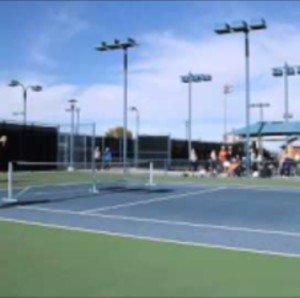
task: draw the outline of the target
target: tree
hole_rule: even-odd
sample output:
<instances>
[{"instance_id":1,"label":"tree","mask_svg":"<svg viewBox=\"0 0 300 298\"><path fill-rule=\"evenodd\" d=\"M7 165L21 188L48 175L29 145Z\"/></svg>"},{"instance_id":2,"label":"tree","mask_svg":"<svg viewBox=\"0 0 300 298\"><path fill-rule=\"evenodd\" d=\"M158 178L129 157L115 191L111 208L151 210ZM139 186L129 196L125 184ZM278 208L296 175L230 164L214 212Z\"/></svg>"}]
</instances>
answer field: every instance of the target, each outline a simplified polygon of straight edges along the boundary
<instances>
[{"instance_id":1,"label":"tree","mask_svg":"<svg viewBox=\"0 0 300 298\"><path fill-rule=\"evenodd\" d=\"M123 136L123 127L117 126L119 127L112 128L108 130L105 134L105 137L118 138L122 138ZM129 130L127 130L127 137L128 139L132 139L133 135L131 131Z\"/></svg>"}]
</instances>

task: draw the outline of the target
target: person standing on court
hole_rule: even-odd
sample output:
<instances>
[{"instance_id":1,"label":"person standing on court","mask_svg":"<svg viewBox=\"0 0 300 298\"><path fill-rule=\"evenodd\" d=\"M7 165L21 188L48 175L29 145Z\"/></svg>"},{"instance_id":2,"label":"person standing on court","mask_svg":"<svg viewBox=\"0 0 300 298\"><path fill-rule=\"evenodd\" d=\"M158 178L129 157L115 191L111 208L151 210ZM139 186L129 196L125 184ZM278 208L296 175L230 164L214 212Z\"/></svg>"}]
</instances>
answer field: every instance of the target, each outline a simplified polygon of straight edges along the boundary
<instances>
[{"instance_id":1,"label":"person standing on court","mask_svg":"<svg viewBox=\"0 0 300 298\"><path fill-rule=\"evenodd\" d=\"M227 153L225 147L226 146L222 146L220 151L219 154L219 160L224 170L225 168L226 170L227 164L226 165L227 160Z\"/></svg>"},{"instance_id":2,"label":"person standing on court","mask_svg":"<svg viewBox=\"0 0 300 298\"><path fill-rule=\"evenodd\" d=\"M96 165L96 169L98 169L98 163L100 164L101 160L101 152L99 148L100 147L96 147L94 154L94 158ZM99 164L99 168L101 168L101 167Z\"/></svg>"},{"instance_id":3,"label":"person standing on court","mask_svg":"<svg viewBox=\"0 0 300 298\"><path fill-rule=\"evenodd\" d=\"M210 164L211 174L215 175L216 174L217 164L217 155L215 150L212 150L210 154Z\"/></svg>"},{"instance_id":4,"label":"person standing on court","mask_svg":"<svg viewBox=\"0 0 300 298\"><path fill-rule=\"evenodd\" d=\"M105 150L105 151L103 155L104 167L105 169L109 169L110 167L110 166L112 159L112 154L109 147L108 146Z\"/></svg>"},{"instance_id":5,"label":"person standing on court","mask_svg":"<svg viewBox=\"0 0 300 298\"><path fill-rule=\"evenodd\" d=\"M190 152L190 154L189 159L191 163L192 169L193 172L197 171L197 162L198 158L196 152L194 148L192 148Z\"/></svg>"}]
</instances>

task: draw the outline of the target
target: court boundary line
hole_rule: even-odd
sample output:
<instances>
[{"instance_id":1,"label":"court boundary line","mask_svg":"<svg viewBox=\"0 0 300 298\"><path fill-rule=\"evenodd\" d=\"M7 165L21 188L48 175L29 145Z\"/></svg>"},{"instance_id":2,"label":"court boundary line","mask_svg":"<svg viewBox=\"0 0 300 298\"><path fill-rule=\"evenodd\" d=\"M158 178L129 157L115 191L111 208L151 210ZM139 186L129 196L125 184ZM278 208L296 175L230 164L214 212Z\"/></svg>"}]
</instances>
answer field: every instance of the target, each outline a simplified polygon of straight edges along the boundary
<instances>
[{"instance_id":1,"label":"court boundary line","mask_svg":"<svg viewBox=\"0 0 300 298\"><path fill-rule=\"evenodd\" d=\"M128 203L118 204L115 205L91 209L89 209L81 211L82 214L87 214L102 211L106 211L135 206L139 205L143 205L158 202L165 201L173 199L179 198L196 195L199 194L211 193L219 191L224 190L227 188L225 187L218 187L216 188L212 188L204 189L192 192L187 192L185 193L172 195L158 198L154 198L142 201L137 201Z\"/></svg>"},{"instance_id":2,"label":"court boundary line","mask_svg":"<svg viewBox=\"0 0 300 298\"><path fill-rule=\"evenodd\" d=\"M179 241L175 240L156 237L144 236L133 235L133 234L111 232L103 230L95 230L75 227L59 225L51 224L47 224L35 221L30 221L7 218L0 217L0 221L3 221L17 223L27 225L37 226L46 228L59 229L68 231L72 231L83 232L92 234L105 235L122 238L137 240L143 240L153 242L172 244L193 247L199 247L215 249L224 250L235 252L244 252L263 255L293 258L300 258L300 254L285 253L262 250L249 249L240 247L240 248L229 246L217 245L205 243L197 242Z\"/></svg>"},{"instance_id":3,"label":"court boundary line","mask_svg":"<svg viewBox=\"0 0 300 298\"><path fill-rule=\"evenodd\" d=\"M277 230L272 230L251 228L234 226L216 225L212 224L196 223L180 221L163 220L152 218L144 218L128 216L119 215L115 215L96 213L83 213L79 211L75 211L59 209L53 209L37 207L18 207L19 209L23 209L36 211L40 211L52 213L67 214L72 215L83 216L98 218L105 218L119 220L151 223L156 224L161 224L173 226L183 226L188 227L208 229L217 230L221 230L229 232L240 232L267 235L277 235L285 237L300 237L300 233Z\"/></svg>"}]
</instances>

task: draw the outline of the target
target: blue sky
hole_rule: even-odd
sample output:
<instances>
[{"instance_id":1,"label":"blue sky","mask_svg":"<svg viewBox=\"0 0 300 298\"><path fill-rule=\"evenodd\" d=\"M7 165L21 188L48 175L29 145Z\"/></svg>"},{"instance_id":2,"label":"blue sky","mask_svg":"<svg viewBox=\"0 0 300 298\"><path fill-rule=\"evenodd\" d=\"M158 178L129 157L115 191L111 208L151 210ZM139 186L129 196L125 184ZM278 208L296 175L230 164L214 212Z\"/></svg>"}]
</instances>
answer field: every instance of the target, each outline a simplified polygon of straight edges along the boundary
<instances>
[{"instance_id":1,"label":"blue sky","mask_svg":"<svg viewBox=\"0 0 300 298\"><path fill-rule=\"evenodd\" d=\"M112 41L116 38L123 40L131 36L140 43L140 47L130 50L129 97L129 104L138 106L141 110L142 124L142 133L167 134L180 138L184 138L184 123L187 117L187 87L180 83L179 76L186 73L190 70L196 73L210 73L214 80L208 84L200 84L193 86L193 136L197 139L220 140L222 136L223 114L223 101L222 89L225 83L232 83L235 87L229 103L229 128L236 128L244 125L244 76L243 41L242 35L218 36L214 34L213 27L217 22L262 17L267 20L268 30L251 34L251 67L252 101L271 101L272 107L265 113L268 120L282 120L283 88L281 81L271 77L271 67L283 64L284 60L294 64L300 63L300 22L300 2L278 1L152 1L73 1L0 1L0 34L1 38L0 57L0 91L7 104L0 112L0 118L13 119L12 112L22 108L20 91L5 86L10 79L15 78L28 84L41 83L44 87L43 93L29 95L29 119L33 121L66 122L69 117L64 111L68 98L77 97L82 108L82 118L86 121L97 121L97 133L102 133L112 126L122 125L122 57L120 52L98 53L93 48L102 41ZM290 87L291 105L295 118L300 117L300 110L297 103L297 95L300 90L296 78L291 78ZM253 111L252 122L257 121L257 112ZM130 128L134 125L133 119L130 115Z\"/></svg>"}]
</instances>

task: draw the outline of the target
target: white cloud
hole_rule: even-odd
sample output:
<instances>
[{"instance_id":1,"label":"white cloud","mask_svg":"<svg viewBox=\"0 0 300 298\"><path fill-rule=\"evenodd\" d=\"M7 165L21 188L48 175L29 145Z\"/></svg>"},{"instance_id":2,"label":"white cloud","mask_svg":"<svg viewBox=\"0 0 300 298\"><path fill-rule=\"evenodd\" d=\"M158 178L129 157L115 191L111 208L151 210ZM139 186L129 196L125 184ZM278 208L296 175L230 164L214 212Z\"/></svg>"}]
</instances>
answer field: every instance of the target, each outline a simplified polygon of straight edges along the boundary
<instances>
[{"instance_id":1,"label":"white cloud","mask_svg":"<svg viewBox=\"0 0 300 298\"><path fill-rule=\"evenodd\" d=\"M69 41L77 35L83 31L89 28L88 22L80 18L77 13L71 10L71 11L62 10L62 11L52 13L45 21L44 25L40 25L40 32L36 33L32 38L28 52L29 52L29 57L36 63L44 67L53 68L57 67L57 61L52 57L54 48L61 44Z\"/></svg>"}]
</instances>

